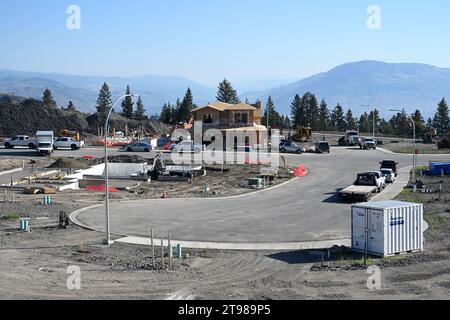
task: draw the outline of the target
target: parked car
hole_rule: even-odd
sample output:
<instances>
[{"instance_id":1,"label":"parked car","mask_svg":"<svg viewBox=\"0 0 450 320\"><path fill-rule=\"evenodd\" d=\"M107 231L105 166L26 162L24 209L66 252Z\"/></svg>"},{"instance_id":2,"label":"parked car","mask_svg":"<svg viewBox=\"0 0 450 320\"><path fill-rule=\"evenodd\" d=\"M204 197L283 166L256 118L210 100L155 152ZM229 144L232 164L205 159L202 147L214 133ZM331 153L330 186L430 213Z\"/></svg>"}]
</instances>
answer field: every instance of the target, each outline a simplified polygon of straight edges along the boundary
<instances>
[{"instance_id":1,"label":"parked car","mask_svg":"<svg viewBox=\"0 0 450 320\"><path fill-rule=\"evenodd\" d=\"M376 150L377 148L377 142L372 138L362 138L359 143L360 149L364 149L367 150L371 149Z\"/></svg>"},{"instance_id":2,"label":"parked car","mask_svg":"<svg viewBox=\"0 0 450 320\"><path fill-rule=\"evenodd\" d=\"M383 176L385 177L386 183L393 183L396 179L395 173L394 173L392 169L382 169L380 170Z\"/></svg>"},{"instance_id":3,"label":"parked car","mask_svg":"<svg viewBox=\"0 0 450 320\"><path fill-rule=\"evenodd\" d=\"M384 161L380 162L380 170L385 169L392 169L395 174L396 178L398 174L398 162L397 162L394 160L382 160Z\"/></svg>"},{"instance_id":4,"label":"parked car","mask_svg":"<svg viewBox=\"0 0 450 320\"><path fill-rule=\"evenodd\" d=\"M305 152L305 150L303 147L299 146L295 143L293 141L285 140L280 143L279 149L281 153L294 153L301 154Z\"/></svg>"},{"instance_id":5,"label":"parked car","mask_svg":"<svg viewBox=\"0 0 450 320\"><path fill-rule=\"evenodd\" d=\"M124 149L128 152L150 152L152 149L153 151L152 145L149 144L145 142L137 142L127 145Z\"/></svg>"},{"instance_id":6,"label":"parked car","mask_svg":"<svg viewBox=\"0 0 450 320\"><path fill-rule=\"evenodd\" d=\"M27 147L30 149L35 149L36 147L37 141L33 140L28 136L26 135L19 135L7 140L3 143L6 149L11 149L15 147Z\"/></svg>"},{"instance_id":7,"label":"parked car","mask_svg":"<svg viewBox=\"0 0 450 320\"><path fill-rule=\"evenodd\" d=\"M190 152L199 153L205 150L205 146L194 143L194 141L190 140L184 140L176 144L172 144L170 148L171 151L180 153L183 152Z\"/></svg>"},{"instance_id":8,"label":"parked car","mask_svg":"<svg viewBox=\"0 0 450 320\"><path fill-rule=\"evenodd\" d=\"M84 147L84 141L78 141L71 137L59 137L54 143L54 150L61 149L65 149L78 150L83 147Z\"/></svg>"},{"instance_id":9,"label":"parked car","mask_svg":"<svg viewBox=\"0 0 450 320\"><path fill-rule=\"evenodd\" d=\"M330 146L328 142L324 141L320 141L316 143L315 148L316 153L330 153Z\"/></svg>"}]
</instances>

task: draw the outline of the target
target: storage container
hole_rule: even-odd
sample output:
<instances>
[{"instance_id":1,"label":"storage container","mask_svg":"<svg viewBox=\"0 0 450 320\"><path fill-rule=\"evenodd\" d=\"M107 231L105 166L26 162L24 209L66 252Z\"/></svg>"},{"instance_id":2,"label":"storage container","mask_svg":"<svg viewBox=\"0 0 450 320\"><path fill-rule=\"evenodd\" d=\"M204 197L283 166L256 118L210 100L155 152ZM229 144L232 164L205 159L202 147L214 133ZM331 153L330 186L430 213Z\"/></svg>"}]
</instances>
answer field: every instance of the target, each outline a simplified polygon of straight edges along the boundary
<instances>
[{"instance_id":1,"label":"storage container","mask_svg":"<svg viewBox=\"0 0 450 320\"><path fill-rule=\"evenodd\" d=\"M403 253L423 251L423 204L410 203L395 201L383 201L379 202L371 202L354 205L352 207L352 248L356 251L384 257Z\"/></svg>"}]
</instances>

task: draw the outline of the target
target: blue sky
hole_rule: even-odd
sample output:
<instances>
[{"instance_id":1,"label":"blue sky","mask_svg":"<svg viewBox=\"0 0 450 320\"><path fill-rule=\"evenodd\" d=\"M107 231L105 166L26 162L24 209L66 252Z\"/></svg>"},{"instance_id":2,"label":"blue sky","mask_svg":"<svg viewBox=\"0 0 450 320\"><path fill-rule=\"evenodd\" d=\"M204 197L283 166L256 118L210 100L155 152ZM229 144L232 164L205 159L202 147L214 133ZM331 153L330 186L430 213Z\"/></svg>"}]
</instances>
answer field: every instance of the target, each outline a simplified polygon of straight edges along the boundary
<instances>
[{"instance_id":1,"label":"blue sky","mask_svg":"<svg viewBox=\"0 0 450 320\"><path fill-rule=\"evenodd\" d=\"M371 0L314 0L126 0L0 0L0 31L2 46L0 53L0 68L32 71L57 72L73 74L125 76L149 74L178 75L213 86L224 77L236 82L246 83L258 80L297 79L326 70L345 62L371 59L392 62L414 62L427 63L443 67L450 67L450 2L446 0ZM366 25L368 6L373 4L381 8L382 30L369 30ZM81 30L68 30L66 9L73 3L81 8Z\"/></svg>"}]
</instances>

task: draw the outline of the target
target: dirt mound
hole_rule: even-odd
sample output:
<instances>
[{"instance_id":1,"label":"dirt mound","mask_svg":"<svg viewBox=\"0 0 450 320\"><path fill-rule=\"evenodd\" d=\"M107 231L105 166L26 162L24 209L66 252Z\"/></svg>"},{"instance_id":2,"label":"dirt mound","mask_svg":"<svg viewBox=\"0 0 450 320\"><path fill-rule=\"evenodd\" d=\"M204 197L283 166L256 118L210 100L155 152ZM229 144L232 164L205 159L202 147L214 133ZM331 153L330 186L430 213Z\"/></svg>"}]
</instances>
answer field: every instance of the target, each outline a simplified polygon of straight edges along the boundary
<instances>
[{"instance_id":1,"label":"dirt mound","mask_svg":"<svg viewBox=\"0 0 450 320\"><path fill-rule=\"evenodd\" d=\"M60 130L65 129L81 132L83 136L89 134L97 135L99 128L103 127L103 121L99 118L97 114L90 115L77 111L70 111L57 108L44 106L42 102L34 99L29 99L17 97L13 98L0 95L0 136L12 136L22 134L33 136L40 130L59 132ZM144 130L146 134L153 135L169 133L169 128L158 121L153 119L140 121L125 118L118 113L112 113L110 123L110 128L119 131L139 131Z\"/></svg>"},{"instance_id":2,"label":"dirt mound","mask_svg":"<svg viewBox=\"0 0 450 320\"><path fill-rule=\"evenodd\" d=\"M90 160L81 158L58 158L54 163L47 167L50 169L76 169L78 170L83 169L87 169L96 164L96 163Z\"/></svg>"},{"instance_id":3,"label":"dirt mound","mask_svg":"<svg viewBox=\"0 0 450 320\"><path fill-rule=\"evenodd\" d=\"M120 155L118 156L109 156L108 158L108 162L113 163L148 163L150 159L146 159L142 157L134 155ZM103 158L102 161L104 160Z\"/></svg>"},{"instance_id":4,"label":"dirt mound","mask_svg":"<svg viewBox=\"0 0 450 320\"><path fill-rule=\"evenodd\" d=\"M22 167L23 163L23 161L18 159L0 159L0 171L5 171L17 168Z\"/></svg>"},{"instance_id":5,"label":"dirt mound","mask_svg":"<svg viewBox=\"0 0 450 320\"><path fill-rule=\"evenodd\" d=\"M32 99L28 99L20 103L12 102L0 102L0 136L13 136L19 134L24 134L34 136L37 131L42 130L58 132L63 129L73 130L83 132L88 128L88 124L85 118L85 115L77 111L67 111L56 108L44 106L42 102Z\"/></svg>"}]
</instances>

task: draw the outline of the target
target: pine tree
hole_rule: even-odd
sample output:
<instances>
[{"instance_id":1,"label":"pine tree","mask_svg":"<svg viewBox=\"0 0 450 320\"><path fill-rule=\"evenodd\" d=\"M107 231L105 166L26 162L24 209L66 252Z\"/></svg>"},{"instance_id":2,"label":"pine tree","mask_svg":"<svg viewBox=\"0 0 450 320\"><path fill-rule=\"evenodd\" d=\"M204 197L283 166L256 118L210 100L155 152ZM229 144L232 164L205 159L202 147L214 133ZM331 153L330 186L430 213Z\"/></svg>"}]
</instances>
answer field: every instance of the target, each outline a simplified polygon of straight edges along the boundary
<instances>
[{"instance_id":1,"label":"pine tree","mask_svg":"<svg viewBox=\"0 0 450 320\"><path fill-rule=\"evenodd\" d=\"M449 109L445 98L442 98L442 99L438 105L438 108L433 120L433 124L436 129L441 137L444 137L446 133L450 130L450 126Z\"/></svg>"},{"instance_id":2,"label":"pine tree","mask_svg":"<svg viewBox=\"0 0 450 320\"><path fill-rule=\"evenodd\" d=\"M320 131L324 131L328 130L329 126L330 119L330 115L326 101L323 99L322 98L319 109L319 120L318 127Z\"/></svg>"},{"instance_id":3,"label":"pine tree","mask_svg":"<svg viewBox=\"0 0 450 320\"><path fill-rule=\"evenodd\" d=\"M69 111L75 111L76 109L72 101L69 101L69 103L67 109Z\"/></svg>"},{"instance_id":4,"label":"pine tree","mask_svg":"<svg viewBox=\"0 0 450 320\"><path fill-rule=\"evenodd\" d=\"M192 110L195 109L195 105L193 101L193 96L192 92L190 88L188 88L184 97L182 101L177 110L177 116L178 122L188 122L192 114Z\"/></svg>"},{"instance_id":5,"label":"pine tree","mask_svg":"<svg viewBox=\"0 0 450 320\"><path fill-rule=\"evenodd\" d=\"M297 94L296 94L291 104L291 110L292 126L295 127L300 126L304 117L304 115L302 112L302 101L301 97Z\"/></svg>"},{"instance_id":6,"label":"pine tree","mask_svg":"<svg viewBox=\"0 0 450 320\"><path fill-rule=\"evenodd\" d=\"M370 123L369 116L366 111L365 113L361 115L358 122L358 128L361 133L366 133L370 132Z\"/></svg>"},{"instance_id":7,"label":"pine tree","mask_svg":"<svg viewBox=\"0 0 450 320\"><path fill-rule=\"evenodd\" d=\"M355 117L354 119L353 113L350 108L349 108L345 117L346 126L349 130L353 130L357 129L356 122Z\"/></svg>"},{"instance_id":8,"label":"pine tree","mask_svg":"<svg viewBox=\"0 0 450 320\"><path fill-rule=\"evenodd\" d=\"M47 87L43 93L43 104L48 107L57 107L56 102L53 97L51 92Z\"/></svg>"},{"instance_id":9,"label":"pine tree","mask_svg":"<svg viewBox=\"0 0 450 320\"><path fill-rule=\"evenodd\" d=\"M167 124L173 124L172 119L173 108L170 102L166 103L165 103L163 107L159 118L162 123Z\"/></svg>"},{"instance_id":10,"label":"pine tree","mask_svg":"<svg viewBox=\"0 0 450 320\"><path fill-rule=\"evenodd\" d=\"M146 111L143 104L141 97L139 97L136 104L136 109L134 113L134 119L139 120L144 120L147 118L145 114Z\"/></svg>"},{"instance_id":11,"label":"pine tree","mask_svg":"<svg viewBox=\"0 0 450 320\"><path fill-rule=\"evenodd\" d=\"M339 131L345 131L346 129L346 125L344 113L342 106L338 103L334 110L333 111L331 117L331 121L334 128Z\"/></svg>"},{"instance_id":12,"label":"pine tree","mask_svg":"<svg viewBox=\"0 0 450 320\"><path fill-rule=\"evenodd\" d=\"M281 118L280 114L276 111L273 100L271 96L269 96L267 101L266 106L264 113L264 115L261 122L263 125L267 125L267 115L269 118L269 127L281 126L282 124Z\"/></svg>"},{"instance_id":13,"label":"pine tree","mask_svg":"<svg viewBox=\"0 0 450 320\"><path fill-rule=\"evenodd\" d=\"M219 83L216 99L221 102L226 103L232 104L236 104L240 103L237 92L233 87L231 83L228 80L224 79L223 81Z\"/></svg>"},{"instance_id":14,"label":"pine tree","mask_svg":"<svg viewBox=\"0 0 450 320\"><path fill-rule=\"evenodd\" d=\"M310 92L306 92L302 98L302 104L301 109L304 114L304 119L301 120L303 126L312 128L312 130L317 130L318 122L319 122L318 117L318 108L319 110L317 98Z\"/></svg>"},{"instance_id":15,"label":"pine tree","mask_svg":"<svg viewBox=\"0 0 450 320\"><path fill-rule=\"evenodd\" d=\"M107 113L112 105L111 94L110 90L106 82L105 82L102 87L99 93L96 107L99 119L104 120L106 116Z\"/></svg>"},{"instance_id":16,"label":"pine tree","mask_svg":"<svg viewBox=\"0 0 450 320\"><path fill-rule=\"evenodd\" d=\"M420 110L416 110L411 116L415 124L416 130L416 136L419 137L423 137L423 136L425 132L425 122Z\"/></svg>"},{"instance_id":17,"label":"pine tree","mask_svg":"<svg viewBox=\"0 0 450 320\"><path fill-rule=\"evenodd\" d=\"M405 110L403 108L402 112L398 113L392 117L390 121L389 122L393 128L395 135L402 137L410 137L410 123L409 119Z\"/></svg>"},{"instance_id":18,"label":"pine tree","mask_svg":"<svg viewBox=\"0 0 450 320\"><path fill-rule=\"evenodd\" d=\"M125 97L121 104L122 108L122 113L125 117L130 119L133 118L133 107L134 103L131 96L126 96L128 97ZM130 87L128 84L125 93L126 95L130 95L131 93Z\"/></svg>"}]
</instances>

